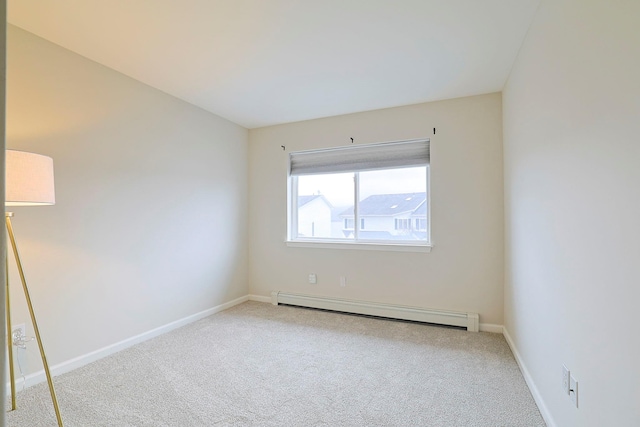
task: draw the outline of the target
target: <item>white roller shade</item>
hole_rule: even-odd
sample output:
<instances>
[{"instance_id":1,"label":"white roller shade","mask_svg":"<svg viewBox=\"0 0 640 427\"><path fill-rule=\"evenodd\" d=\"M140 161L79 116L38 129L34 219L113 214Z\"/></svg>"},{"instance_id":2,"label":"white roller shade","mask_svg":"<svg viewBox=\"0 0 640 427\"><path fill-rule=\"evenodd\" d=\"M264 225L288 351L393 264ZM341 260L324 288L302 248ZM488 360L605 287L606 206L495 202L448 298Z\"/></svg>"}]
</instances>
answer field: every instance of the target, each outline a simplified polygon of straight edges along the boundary
<instances>
[{"instance_id":1,"label":"white roller shade","mask_svg":"<svg viewBox=\"0 0 640 427\"><path fill-rule=\"evenodd\" d=\"M430 159L430 143L429 139L350 146L337 148L290 153L290 175L294 176L302 175L374 170L424 165L428 164Z\"/></svg>"}]
</instances>

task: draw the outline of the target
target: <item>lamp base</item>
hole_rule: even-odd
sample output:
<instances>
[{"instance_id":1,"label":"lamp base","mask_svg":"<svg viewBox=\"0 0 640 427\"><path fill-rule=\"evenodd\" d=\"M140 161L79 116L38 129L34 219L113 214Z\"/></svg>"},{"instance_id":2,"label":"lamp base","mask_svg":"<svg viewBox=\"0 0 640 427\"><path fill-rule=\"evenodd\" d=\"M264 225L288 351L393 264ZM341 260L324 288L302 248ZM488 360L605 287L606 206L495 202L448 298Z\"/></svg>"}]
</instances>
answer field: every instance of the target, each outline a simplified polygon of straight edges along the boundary
<instances>
[{"instance_id":1,"label":"lamp base","mask_svg":"<svg viewBox=\"0 0 640 427\"><path fill-rule=\"evenodd\" d=\"M43 345L26 281L15 238L12 226L11 219L13 216L13 212L6 212L5 217L6 227L13 251L22 285L30 316L36 337L48 384L58 424L59 427L63 427L63 424L53 383L52 378ZM11 380L12 402L12 409L16 409L15 400L15 380L13 367L12 348L9 301L9 287L8 272L7 270L6 291L8 335L8 341L10 360L9 359Z\"/></svg>"}]
</instances>

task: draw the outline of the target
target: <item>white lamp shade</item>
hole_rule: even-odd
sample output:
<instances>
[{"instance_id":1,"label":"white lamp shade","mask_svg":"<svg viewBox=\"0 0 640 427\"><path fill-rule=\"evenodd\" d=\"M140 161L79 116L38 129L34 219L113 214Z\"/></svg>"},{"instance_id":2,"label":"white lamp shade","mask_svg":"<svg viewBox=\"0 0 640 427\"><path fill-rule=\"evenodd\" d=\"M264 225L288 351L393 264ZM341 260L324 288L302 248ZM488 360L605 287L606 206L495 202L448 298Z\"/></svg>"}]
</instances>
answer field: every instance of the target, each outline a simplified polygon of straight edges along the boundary
<instances>
[{"instance_id":1,"label":"white lamp shade","mask_svg":"<svg viewBox=\"0 0 640 427\"><path fill-rule=\"evenodd\" d=\"M5 206L26 206L49 205L55 204L55 195L53 161L50 157L33 153L13 150L6 150L6 197Z\"/></svg>"}]
</instances>

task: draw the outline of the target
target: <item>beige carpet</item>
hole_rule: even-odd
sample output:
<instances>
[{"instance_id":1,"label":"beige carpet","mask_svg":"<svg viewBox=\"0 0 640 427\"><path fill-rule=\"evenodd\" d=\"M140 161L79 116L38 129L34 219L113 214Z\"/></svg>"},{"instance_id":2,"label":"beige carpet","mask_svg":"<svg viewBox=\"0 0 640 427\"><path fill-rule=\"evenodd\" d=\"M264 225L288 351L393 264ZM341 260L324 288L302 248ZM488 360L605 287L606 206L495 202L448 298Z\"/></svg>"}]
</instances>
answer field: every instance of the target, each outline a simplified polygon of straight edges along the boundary
<instances>
[{"instance_id":1,"label":"beige carpet","mask_svg":"<svg viewBox=\"0 0 640 427\"><path fill-rule=\"evenodd\" d=\"M477 333L410 323L376 319L252 302L247 302L64 375L55 378L63 418L67 427L118 426L335 426L541 426L545 425L504 338L500 334ZM8 426L56 426L55 419L45 383L18 393L19 409L8 414Z\"/></svg>"}]
</instances>

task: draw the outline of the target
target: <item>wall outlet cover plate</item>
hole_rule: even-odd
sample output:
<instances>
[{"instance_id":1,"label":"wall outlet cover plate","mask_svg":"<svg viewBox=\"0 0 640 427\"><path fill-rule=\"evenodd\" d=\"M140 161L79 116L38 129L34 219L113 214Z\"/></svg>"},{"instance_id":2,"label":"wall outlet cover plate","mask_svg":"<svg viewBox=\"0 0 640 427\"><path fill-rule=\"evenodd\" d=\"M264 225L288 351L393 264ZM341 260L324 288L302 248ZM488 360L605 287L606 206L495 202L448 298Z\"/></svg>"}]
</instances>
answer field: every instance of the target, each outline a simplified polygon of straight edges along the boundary
<instances>
[{"instance_id":1,"label":"wall outlet cover plate","mask_svg":"<svg viewBox=\"0 0 640 427\"><path fill-rule=\"evenodd\" d=\"M562 370L563 374L562 379L563 377L563 384L562 382L564 392L568 395L570 394L570 372L568 368L564 365L562 365Z\"/></svg>"},{"instance_id":2,"label":"wall outlet cover plate","mask_svg":"<svg viewBox=\"0 0 640 427\"><path fill-rule=\"evenodd\" d=\"M578 405L578 383L573 376L570 376L570 389L571 389L570 393L570 397L573 403L574 403L577 409Z\"/></svg>"}]
</instances>

